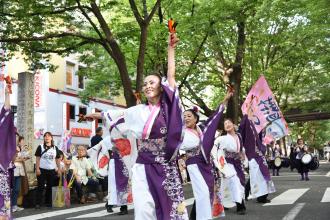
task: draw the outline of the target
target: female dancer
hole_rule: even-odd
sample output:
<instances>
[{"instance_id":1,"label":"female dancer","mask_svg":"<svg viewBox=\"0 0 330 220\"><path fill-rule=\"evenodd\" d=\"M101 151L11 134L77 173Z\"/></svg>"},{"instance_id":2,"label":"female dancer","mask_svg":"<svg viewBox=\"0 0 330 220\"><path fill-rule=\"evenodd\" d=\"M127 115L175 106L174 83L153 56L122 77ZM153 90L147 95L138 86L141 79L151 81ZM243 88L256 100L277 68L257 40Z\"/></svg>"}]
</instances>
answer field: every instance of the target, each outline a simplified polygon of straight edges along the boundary
<instances>
[{"instance_id":1,"label":"female dancer","mask_svg":"<svg viewBox=\"0 0 330 220\"><path fill-rule=\"evenodd\" d=\"M183 192L178 169L174 160L180 144L183 126L182 115L179 103L178 91L176 87L175 78L175 68L174 53L175 45L178 40L175 33L171 33L169 38L168 55L168 64L167 81L161 82L161 78L156 75L150 75L145 78L143 88L144 93L148 101L148 104L142 104L123 110L89 114L84 117L88 118L105 118L112 125L123 123L127 125L127 131L120 131L123 133L131 133L137 140L138 155L136 163L132 169L132 190L135 209L135 219L140 220L153 220L188 219L187 211L184 202Z\"/></svg>"},{"instance_id":2,"label":"female dancer","mask_svg":"<svg viewBox=\"0 0 330 220\"><path fill-rule=\"evenodd\" d=\"M268 194L275 192L275 187L270 175L267 163L265 156L266 152L266 147L262 144L261 133L259 135L257 132L252 121L249 119L248 115L244 115L242 119L239 127L239 131L242 138L245 151L246 155L248 159L249 167L250 183L251 193L253 198L257 198L257 201L261 203L267 203L271 201L267 199ZM245 195L246 197L249 195Z\"/></svg>"},{"instance_id":3,"label":"female dancer","mask_svg":"<svg viewBox=\"0 0 330 220\"><path fill-rule=\"evenodd\" d=\"M205 122L201 125L197 125L200 116L197 113L197 109L189 109L184 112L184 121L186 126L184 138L180 150L186 151L187 158L186 163L191 180L195 201L191 214L190 219L205 220L220 216L224 211L219 197L215 191L216 180L215 177L216 171L211 158L211 151L213 147L216 131L224 109L232 93L228 92L223 102L212 116ZM192 215L196 212L195 216ZM215 206L212 204L218 204Z\"/></svg>"},{"instance_id":4,"label":"female dancer","mask_svg":"<svg viewBox=\"0 0 330 220\"><path fill-rule=\"evenodd\" d=\"M243 144L239 133L236 133L233 121L230 119L224 119L224 129L228 135L221 136L216 139L217 153L217 160L220 172L222 173L224 177L221 182L221 191L223 198L223 202L228 203L231 196L231 201L235 202L237 207L237 213L241 215L245 215L246 209L243 198L244 198L245 187L245 179L243 165L243 161L245 157L243 149ZM229 196L227 192L231 192Z\"/></svg>"},{"instance_id":5,"label":"female dancer","mask_svg":"<svg viewBox=\"0 0 330 220\"><path fill-rule=\"evenodd\" d=\"M14 166L12 162L14 159L16 152L16 129L14 126L14 118L12 113L11 115L10 96L10 85L7 83L5 91L5 102L0 112L0 147L1 151L0 158L0 180L1 184L0 195L0 220L12 219L11 206L11 184L13 177L13 170Z\"/></svg>"}]
</instances>

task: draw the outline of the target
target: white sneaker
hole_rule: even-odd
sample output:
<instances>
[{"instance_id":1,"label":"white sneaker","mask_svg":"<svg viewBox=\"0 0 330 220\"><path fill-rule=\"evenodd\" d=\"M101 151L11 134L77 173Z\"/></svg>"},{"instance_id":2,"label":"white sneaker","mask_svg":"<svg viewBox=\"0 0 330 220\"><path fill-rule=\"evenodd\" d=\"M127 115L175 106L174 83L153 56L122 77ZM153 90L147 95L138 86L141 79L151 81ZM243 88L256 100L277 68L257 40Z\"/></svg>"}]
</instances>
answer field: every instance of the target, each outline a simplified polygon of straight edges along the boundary
<instances>
[{"instance_id":1,"label":"white sneaker","mask_svg":"<svg viewBox=\"0 0 330 220\"><path fill-rule=\"evenodd\" d=\"M12 207L12 212L14 212L18 211L18 206L16 205Z\"/></svg>"},{"instance_id":2,"label":"white sneaker","mask_svg":"<svg viewBox=\"0 0 330 220\"><path fill-rule=\"evenodd\" d=\"M16 211L23 211L25 209L22 207L18 207L18 205Z\"/></svg>"}]
</instances>

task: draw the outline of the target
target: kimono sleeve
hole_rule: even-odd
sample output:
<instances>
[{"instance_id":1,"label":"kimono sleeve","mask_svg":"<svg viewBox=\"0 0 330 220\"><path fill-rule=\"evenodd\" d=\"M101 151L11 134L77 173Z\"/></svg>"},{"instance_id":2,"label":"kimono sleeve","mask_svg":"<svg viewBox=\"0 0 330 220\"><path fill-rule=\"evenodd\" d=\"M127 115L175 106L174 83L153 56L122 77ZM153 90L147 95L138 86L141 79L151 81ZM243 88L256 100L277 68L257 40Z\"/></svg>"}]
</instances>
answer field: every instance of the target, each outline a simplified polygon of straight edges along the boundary
<instances>
[{"instance_id":1,"label":"kimono sleeve","mask_svg":"<svg viewBox=\"0 0 330 220\"><path fill-rule=\"evenodd\" d=\"M243 143L243 145L245 145L247 136L250 136L246 133L249 132L251 130L250 126L250 122L247 115L244 115L242 119L241 120L239 127L239 132L241 135Z\"/></svg>"},{"instance_id":2,"label":"kimono sleeve","mask_svg":"<svg viewBox=\"0 0 330 220\"><path fill-rule=\"evenodd\" d=\"M163 93L166 99L170 102L172 103L175 96L176 90L177 92L177 87L174 88L170 87L169 83L168 83L167 79L163 78L162 83L161 81L161 86L163 90Z\"/></svg>"},{"instance_id":3,"label":"kimono sleeve","mask_svg":"<svg viewBox=\"0 0 330 220\"><path fill-rule=\"evenodd\" d=\"M127 135L132 134L135 138L139 138L142 136L143 128L147 120L149 115L148 111L146 111L146 105L142 104L135 106L126 109L116 110L111 110L103 113L103 117L106 121L106 126L110 131L111 132L115 127L121 134L122 135Z\"/></svg>"}]
</instances>

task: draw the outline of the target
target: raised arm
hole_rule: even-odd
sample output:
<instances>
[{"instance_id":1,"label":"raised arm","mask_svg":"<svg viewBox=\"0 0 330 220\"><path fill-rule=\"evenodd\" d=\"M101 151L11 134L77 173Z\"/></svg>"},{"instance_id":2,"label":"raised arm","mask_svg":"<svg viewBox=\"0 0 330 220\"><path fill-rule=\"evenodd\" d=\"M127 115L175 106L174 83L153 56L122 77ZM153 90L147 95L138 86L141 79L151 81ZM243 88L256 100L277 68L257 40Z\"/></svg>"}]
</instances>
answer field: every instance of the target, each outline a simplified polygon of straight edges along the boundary
<instances>
[{"instance_id":1,"label":"raised arm","mask_svg":"<svg viewBox=\"0 0 330 220\"><path fill-rule=\"evenodd\" d=\"M233 91L231 91L229 90L224 98L223 102L221 103L227 107L229 99L233 96Z\"/></svg>"},{"instance_id":2,"label":"raised arm","mask_svg":"<svg viewBox=\"0 0 330 220\"><path fill-rule=\"evenodd\" d=\"M176 84L175 79L175 49L176 45L179 40L176 36L176 33L171 33L169 34L168 51L168 67L167 78L169 85L171 88L175 88Z\"/></svg>"},{"instance_id":3,"label":"raised arm","mask_svg":"<svg viewBox=\"0 0 330 220\"><path fill-rule=\"evenodd\" d=\"M11 108L10 102L10 98L9 91L10 91L9 89L9 85L7 83L5 91L5 100L4 107L7 111L8 110Z\"/></svg>"},{"instance_id":4,"label":"raised arm","mask_svg":"<svg viewBox=\"0 0 330 220\"><path fill-rule=\"evenodd\" d=\"M83 117L87 118L85 119L89 121L98 119L102 119L102 115L101 112L95 112L97 113L93 113L87 114Z\"/></svg>"}]
</instances>

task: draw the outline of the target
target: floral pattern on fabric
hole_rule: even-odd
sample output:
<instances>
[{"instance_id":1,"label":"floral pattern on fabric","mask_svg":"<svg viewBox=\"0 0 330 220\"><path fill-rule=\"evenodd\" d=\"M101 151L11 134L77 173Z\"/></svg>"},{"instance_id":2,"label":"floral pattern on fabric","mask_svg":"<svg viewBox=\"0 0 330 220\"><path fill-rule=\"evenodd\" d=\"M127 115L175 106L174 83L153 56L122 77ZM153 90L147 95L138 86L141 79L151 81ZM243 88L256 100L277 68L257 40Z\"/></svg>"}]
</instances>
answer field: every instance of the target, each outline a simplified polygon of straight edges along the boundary
<instances>
[{"instance_id":1,"label":"floral pattern on fabric","mask_svg":"<svg viewBox=\"0 0 330 220\"><path fill-rule=\"evenodd\" d=\"M163 152L166 144L165 138L159 138L157 139L138 139L138 151L141 152L152 152L154 153Z\"/></svg>"},{"instance_id":2,"label":"floral pattern on fabric","mask_svg":"<svg viewBox=\"0 0 330 220\"><path fill-rule=\"evenodd\" d=\"M186 151L186 155L187 159L191 158L200 154L201 152L201 148L199 145L198 147L193 149L189 150Z\"/></svg>"},{"instance_id":3,"label":"floral pattern on fabric","mask_svg":"<svg viewBox=\"0 0 330 220\"><path fill-rule=\"evenodd\" d=\"M12 174L11 174L13 167L12 162L10 165L10 168L6 171L5 172L1 170L0 171L0 206L1 204L0 211L0 216L6 216L10 218L8 219L12 219L11 216L11 199L10 194L11 190L10 185L10 181Z\"/></svg>"},{"instance_id":4,"label":"floral pattern on fabric","mask_svg":"<svg viewBox=\"0 0 330 220\"><path fill-rule=\"evenodd\" d=\"M165 173L166 173L166 177L162 184L162 185L167 192L168 197L172 200L172 209L170 215L172 220L182 220L186 219L187 212L184 200L183 190L180 177L179 175L177 166L175 161L172 161L168 163L163 165Z\"/></svg>"},{"instance_id":5,"label":"floral pattern on fabric","mask_svg":"<svg viewBox=\"0 0 330 220\"><path fill-rule=\"evenodd\" d=\"M115 159L115 163L117 168L116 172L120 172L120 174L118 176L116 173L116 180L118 185L119 183L121 187L117 186L117 198L118 204L116 205L127 205L128 203L132 203L132 198L131 185L129 177L129 171L122 158L120 157ZM120 181L119 179L117 180L117 178L120 178Z\"/></svg>"},{"instance_id":6,"label":"floral pattern on fabric","mask_svg":"<svg viewBox=\"0 0 330 220\"><path fill-rule=\"evenodd\" d=\"M231 152L225 151L225 158L228 159L226 158L231 158L235 160L240 160L240 154L236 152Z\"/></svg>"},{"instance_id":7,"label":"floral pattern on fabric","mask_svg":"<svg viewBox=\"0 0 330 220\"><path fill-rule=\"evenodd\" d=\"M161 138L157 139L142 139L138 140L138 151L144 153L151 153L154 157L154 162L160 164L164 164L165 162L165 145L166 143L165 138Z\"/></svg>"}]
</instances>

